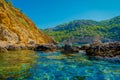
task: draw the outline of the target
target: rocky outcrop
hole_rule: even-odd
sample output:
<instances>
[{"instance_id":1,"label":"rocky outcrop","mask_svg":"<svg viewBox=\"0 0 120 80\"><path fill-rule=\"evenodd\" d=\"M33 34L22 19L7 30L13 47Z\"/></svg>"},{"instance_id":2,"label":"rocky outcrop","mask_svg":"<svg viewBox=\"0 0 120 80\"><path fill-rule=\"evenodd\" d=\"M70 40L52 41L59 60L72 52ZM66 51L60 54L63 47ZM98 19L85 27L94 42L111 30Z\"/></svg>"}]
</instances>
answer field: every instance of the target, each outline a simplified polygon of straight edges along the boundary
<instances>
[{"instance_id":1,"label":"rocky outcrop","mask_svg":"<svg viewBox=\"0 0 120 80\"><path fill-rule=\"evenodd\" d=\"M64 53L70 54L71 53L78 53L80 49L78 48L80 47L68 45L66 43L66 45L62 47L61 52Z\"/></svg>"},{"instance_id":2,"label":"rocky outcrop","mask_svg":"<svg viewBox=\"0 0 120 80\"><path fill-rule=\"evenodd\" d=\"M0 0L0 40L3 41L10 42L14 44L21 43L26 44L34 42L34 43L39 44L45 44L54 43L54 40L53 40L48 36L39 30L33 22L23 13L22 13L20 9L16 8L12 5L11 5L5 0Z\"/></svg>"},{"instance_id":3,"label":"rocky outcrop","mask_svg":"<svg viewBox=\"0 0 120 80\"><path fill-rule=\"evenodd\" d=\"M36 45L34 49L36 51L45 51L50 52L48 51L53 52L58 50L58 49L56 45L50 44L48 45Z\"/></svg>"},{"instance_id":4,"label":"rocky outcrop","mask_svg":"<svg viewBox=\"0 0 120 80\"><path fill-rule=\"evenodd\" d=\"M55 46L57 45L51 44L35 44L32 40L31 42L27 44L21 43L16 43L18 44L15 43L3 41L0 41L0 53L7 52L5 51L10 51L23 50L28 50L41 51L46 51L51 52L55 51L60 50L59 47Z\"/></svg>"},{"instance_id":5,"label":"rocky outcrop","mask_svg":"<svg viewBox=\"0 0 120 80\"><path fill-rule=\"evenodd\" d=\"M91 45L86 47L85 50L87 55L90 56L94 56L107 57L120 57L120 42L114 42L110 43L106 43L97 45L99 44L91 44Z\"/></svg>"},{"instance_id":6,"label":"rocky outcrop","mask_svg":"<svg viewBox=\"0 0 120 80\"><path fill-rule=\"evenodd\" d=\"M9 42L4 41L0 41L0 48L3 48L9 51L22 50L28 50L28 49L27 45L26 45L22 43L17 44Z\"/></svg>"},{"instance_id":7,"label":"rocky outcrop","mask_svg":"<svg viewBox=\"0 0 120 80\"><path fill-rule=\"evenodd\" d=\"M0 40L7 41L14 41L18 42L19 41L18 38L17 34L11 31L6 29L6 27L2 24L0 24Z\"/></svg>"},{"instance_id":8,"label":"rocky outcrop","mask_svg":"<svg viewBox=\"0 0 120 80\"><path fill-rule=\"evenodd\" d=\"M35 45L34 50L37 51L44 51L48 52L61 51L61 52L66 54L77 53L79 52L80 48L76 46L72 46L65 44L67 45L61 46L60 46L52 44L47 44L49 45Z\"/></svg>"}]
</instances>

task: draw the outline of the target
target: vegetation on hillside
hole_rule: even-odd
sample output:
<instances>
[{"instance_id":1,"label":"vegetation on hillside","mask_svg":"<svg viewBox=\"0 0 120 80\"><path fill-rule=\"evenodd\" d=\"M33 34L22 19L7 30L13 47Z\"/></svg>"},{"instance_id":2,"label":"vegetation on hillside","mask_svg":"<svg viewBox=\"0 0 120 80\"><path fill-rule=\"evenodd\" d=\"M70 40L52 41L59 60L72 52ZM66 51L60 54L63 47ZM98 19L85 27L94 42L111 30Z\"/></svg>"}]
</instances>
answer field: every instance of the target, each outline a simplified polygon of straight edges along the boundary
<instances>
[{"instance_id":1,"label":"vegetation on hillside","mask_svg":"<svg viewBox=\"0 0 120 80\"><path fill-rule=\"evenodd\" d=\"M75 38L79 38L88 36L92 37L96 36L100 36L102 37L116 40L120 40L120 16L118 16L109 20L101 21L100 22L89 20L75 20L68 23L61 24L53 28L49 29L45 29L44 32L51 36L57 41L61 42L67 39L69 39L73 37Z\"/></svg>"}]
</instances>

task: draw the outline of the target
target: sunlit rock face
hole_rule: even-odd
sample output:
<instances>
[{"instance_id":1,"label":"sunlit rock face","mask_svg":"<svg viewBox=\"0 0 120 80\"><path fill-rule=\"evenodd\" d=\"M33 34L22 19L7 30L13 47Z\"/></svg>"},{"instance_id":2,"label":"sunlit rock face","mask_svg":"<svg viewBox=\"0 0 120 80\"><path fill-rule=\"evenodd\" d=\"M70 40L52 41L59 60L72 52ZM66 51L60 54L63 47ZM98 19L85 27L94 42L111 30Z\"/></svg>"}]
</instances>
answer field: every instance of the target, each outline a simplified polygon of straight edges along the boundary
<instances>
[{"instance_id":1,"label":"sunlit rock face","mask_svg":"<svg viewBox=\"0 0 120 80\"><path fill-rule=\"evenodd\" d=\"M36 43L41 44L45 44L54 42L51 38L39 30L33 22L23 13L22 13L20 9L16 8L12 5L7 2L5 1L7 0L0 0L0 40L3 41L8 41L13 42L17 43L15 42L29 43L30 41L34 41ZM33 15L35 15L34 13Z\"/></svg>"}]
</instances>

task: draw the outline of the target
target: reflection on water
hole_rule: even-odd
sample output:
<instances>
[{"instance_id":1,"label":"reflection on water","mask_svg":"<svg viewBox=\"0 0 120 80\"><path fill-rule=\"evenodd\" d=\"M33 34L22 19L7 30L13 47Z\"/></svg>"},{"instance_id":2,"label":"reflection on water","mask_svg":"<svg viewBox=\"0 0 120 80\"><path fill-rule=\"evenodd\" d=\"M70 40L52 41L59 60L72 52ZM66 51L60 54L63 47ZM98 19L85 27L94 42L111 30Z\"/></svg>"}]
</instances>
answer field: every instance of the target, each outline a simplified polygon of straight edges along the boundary
<instances>
[{"instance_id":1,"label":"reflection on water","mask_svg":"<svg viewBox=\"0 0 120 80\"><path fill-rule=\"evenodd\" d=\"M26 78L30 76L31 76L29 72L28 74L29 69L33 66L31 65L35 63L35 58L37 58L37 57L36 53L32 51L27 51L27 50L25 51L12 51L5 53L1 53L0 56L0 80L4 80L6 79L11 80L15 79L19 80L17 79L21 80Z\"/></svg>"},{"instance_id":2,"label":"reflection on water","mask_svg":"<svg viewBox=\"0 0 120 80\"><path fill-rule=\"evenodd\" d=\"M17 55L16 52L12 52L8 54L4 55L0 54L0 76L2 76L1 79L4 78L8 78L8 80L16 79L17 80L119 80L120 78L120 63L112 63L104 61L89 60L88 58L80 53L76 54L69 56L71 55L64 55L59 52L55 52L54 54L50 53L47 53L37 52L37 54L31 51L24 51L20 52L17 52ZM39 55L39 59L38 57Z\"/></svg>"},{"instance_id":3,"label":"reflection on water","mask_svg":"<svg viewBox=\"0 0 120 80\"><path fill-rule=\"evenodd\" d=\"M57 52L53 54L47 54L46 52L46 54L38 52L40 53L38 55L42 57L38 59L37 58L37 63L38 62L36 66L29 71L33 72L33 75L28 79L31 80L119 80L120 78L120 64L118 63L111 63L103 61L89 60L84 56L80 54L82 53L76 54L71 56L63 55L59 52Z\"/></svg>"}]
</instances>

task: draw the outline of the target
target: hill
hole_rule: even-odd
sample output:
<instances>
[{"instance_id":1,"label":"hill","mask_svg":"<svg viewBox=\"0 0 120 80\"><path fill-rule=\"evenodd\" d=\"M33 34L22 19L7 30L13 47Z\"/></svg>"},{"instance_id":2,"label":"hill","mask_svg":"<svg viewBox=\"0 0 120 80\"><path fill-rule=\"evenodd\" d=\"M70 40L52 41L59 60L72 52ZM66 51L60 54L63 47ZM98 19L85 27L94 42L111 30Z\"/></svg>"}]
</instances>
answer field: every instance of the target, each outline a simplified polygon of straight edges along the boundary
<instances>
[{"instance_id":1,"label":"hill","mask_svg":"<svg viewBox=\"0 0 120 80\"><path fill-rule=\"evenodd\" d=\"M97 21L89 20L75 20L67 23L61 24L53 28L47 29L44 30L44 32L53 37L53 39L54 37L56 41L62 42L66 40L71 40L80 42L81 41L83 42L87 40L87 42L90 42L91 38L92 40L92 41L97 37L99 36L103 41L107 40L107 41L109 40L120 41L120 16L116 16L118 17L115 17L111 19L98 22Z\"/></svg>"},{"instance_id":2,"label":"hill","mask_svg":"<svg viewBox=\"0 0 120 80\"><path fill-rule=\"evenodd\" d=\"M32 22L34 21L30 21L32 20L30 19L23 13L22 12L20 9L14 7L11 1L12 0L0 0L0 42L4 41L14 43L24 43L26 44L30 42L31 41L33 41L38 44L46 44L51 43L54 41L51 38L38 29L36 25Z\"/></svg>"}]
</instances>

